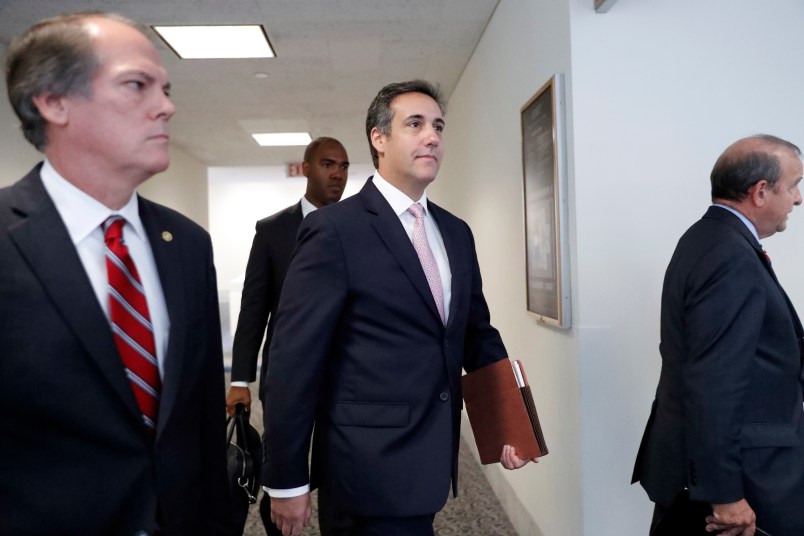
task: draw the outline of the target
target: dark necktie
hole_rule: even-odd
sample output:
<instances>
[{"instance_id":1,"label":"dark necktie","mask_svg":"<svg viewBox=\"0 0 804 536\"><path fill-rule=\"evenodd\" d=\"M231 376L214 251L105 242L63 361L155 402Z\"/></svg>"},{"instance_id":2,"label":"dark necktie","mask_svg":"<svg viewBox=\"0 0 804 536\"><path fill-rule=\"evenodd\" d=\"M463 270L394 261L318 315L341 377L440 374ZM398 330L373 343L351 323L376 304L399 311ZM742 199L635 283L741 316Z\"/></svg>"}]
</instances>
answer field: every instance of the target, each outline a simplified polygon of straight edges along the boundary
<instances>
[{"instance_id":1,"label":"dark necktie","mask_svg":"<svg viewBox=\"0 0 804 536\"><path fill-rule=\"evenodd\" d=\"M156 353L154 336L145 294L136 268L123 239L123 228L125 221L121 216L111 216L102 225L105 236L106 247L105 251L109 290L110 318L115 341L143 417L144 422L150 433L155 434L158 413L161 384Z\"/></svg>"}]
</instances>

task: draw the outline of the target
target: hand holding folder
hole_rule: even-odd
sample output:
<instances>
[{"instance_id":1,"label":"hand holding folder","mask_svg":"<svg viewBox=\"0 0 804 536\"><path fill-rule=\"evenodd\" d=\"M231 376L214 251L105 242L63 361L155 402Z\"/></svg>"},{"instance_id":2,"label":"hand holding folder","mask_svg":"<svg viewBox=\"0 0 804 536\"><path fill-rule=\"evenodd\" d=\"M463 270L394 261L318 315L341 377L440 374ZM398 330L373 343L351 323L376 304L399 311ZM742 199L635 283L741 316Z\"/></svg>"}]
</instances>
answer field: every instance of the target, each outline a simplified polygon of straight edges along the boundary
<instances>
[{"instance_id":1,"label":"hand holding folder","mask_svg":"<svg viewBox=\"0 0 804 536\"><path fill-rule=\"evenodd\" d=\"M548 451L541 428L530 388L521 364L517 359L513 362L504 359L462 376L463 398L482 464L499 463L504 444L515 447L518 456L523 459L532 459L546 455Z\"/></svg>"}]
</instances>

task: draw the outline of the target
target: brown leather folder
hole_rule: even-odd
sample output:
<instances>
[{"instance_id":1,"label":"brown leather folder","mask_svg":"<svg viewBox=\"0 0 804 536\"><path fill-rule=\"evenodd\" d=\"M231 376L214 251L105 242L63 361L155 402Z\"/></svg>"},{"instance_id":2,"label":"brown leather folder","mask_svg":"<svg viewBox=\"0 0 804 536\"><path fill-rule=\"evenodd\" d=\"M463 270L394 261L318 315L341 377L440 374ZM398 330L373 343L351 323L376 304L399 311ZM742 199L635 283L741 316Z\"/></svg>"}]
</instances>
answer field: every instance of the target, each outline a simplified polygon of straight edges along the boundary
<instances>
[{"instance_id":1,"label":"brown leather folder","mask_svg":"<svg viewBox=\"0 0 804 536\"><path fill-rule=\"evenodd\" d=\"M519 386L511 361L504 359L462 376L463 398L482 464L489 464L499 462L503 446L507 444L514 446L519 457L532 459L546 455L548 451L536 411L531 391L520 363L516 361L522 373L523 386Z\"/></svg>"}]
</instances>

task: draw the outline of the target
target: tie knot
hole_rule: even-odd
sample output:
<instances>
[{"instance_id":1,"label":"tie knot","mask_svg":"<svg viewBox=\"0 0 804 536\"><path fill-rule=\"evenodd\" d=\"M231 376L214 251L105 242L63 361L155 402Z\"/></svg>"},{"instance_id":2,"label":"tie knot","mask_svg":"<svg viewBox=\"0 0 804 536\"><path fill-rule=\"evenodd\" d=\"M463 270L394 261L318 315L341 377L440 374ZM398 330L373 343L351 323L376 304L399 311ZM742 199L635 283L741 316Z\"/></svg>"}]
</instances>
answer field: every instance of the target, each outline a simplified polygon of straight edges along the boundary
<instances>
[{"instance_id":1,"label":"tie knot","mask_svg":"<svg viewBox=\"0 0 804 536\"><path fill-rule=\"evenodd\" d=\"M104 232L106 242L117 239L117 240L122 241L122 230L126 220L122 216L114 215L106 219L102 224L102 228Z\"/></svg>"},{"instance_id":2,"label":"tie knot","mask_svg":"<svg viewBox=\"0 0 804 536\"><path fill-rule=\"evenodd\" d=\"M424 212L424 208L419 202L412 204L408 210L417 220L423 218Z\"/></svg>"}]
</instances>

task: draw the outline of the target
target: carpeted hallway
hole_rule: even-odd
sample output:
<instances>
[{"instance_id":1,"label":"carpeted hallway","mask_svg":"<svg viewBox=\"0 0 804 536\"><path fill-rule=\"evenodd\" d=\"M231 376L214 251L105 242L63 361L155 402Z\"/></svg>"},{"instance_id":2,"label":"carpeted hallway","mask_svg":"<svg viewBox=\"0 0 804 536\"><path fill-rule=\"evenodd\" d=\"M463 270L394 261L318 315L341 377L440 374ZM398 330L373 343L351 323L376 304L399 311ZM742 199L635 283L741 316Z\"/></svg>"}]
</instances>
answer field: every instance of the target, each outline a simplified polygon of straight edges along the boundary
<instances>
[{"instance_id":1,"label":"carpeted hallway","mask_svg":"<svg viewBox=\"0 0 804 536\"><path fill-rule=\"evenodd\" d=\"M459 462L459 495L457 499L450 496L444 509L435 518L435 531L438 536L518 536L492 491L480 467L472 456L467 445L462 441ZM265 532L259 514L258 504L252 506L243 536L264 536ZM255 402L252 407L251 424L262 432L262 411L254 388L252 386L252 397ZM305 536L320 536L317 524L317 515L314 511L311 525L304 532ZM315 508L317 501L314 491L313 502Z\"/></svg>"}]
</instances>

